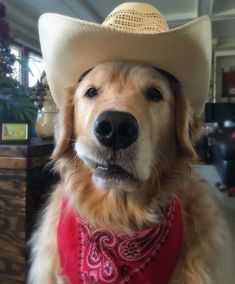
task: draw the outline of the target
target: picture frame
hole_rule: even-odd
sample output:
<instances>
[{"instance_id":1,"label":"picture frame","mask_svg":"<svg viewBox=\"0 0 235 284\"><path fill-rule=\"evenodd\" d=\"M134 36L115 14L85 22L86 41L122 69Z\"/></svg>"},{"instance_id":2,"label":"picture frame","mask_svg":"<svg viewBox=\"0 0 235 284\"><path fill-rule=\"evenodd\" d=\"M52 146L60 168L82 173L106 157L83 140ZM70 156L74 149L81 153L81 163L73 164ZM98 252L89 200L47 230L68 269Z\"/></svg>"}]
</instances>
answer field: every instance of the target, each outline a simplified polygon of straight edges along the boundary
<instances>
[{"instance_id":1,"label":"picture frame","mask_svg":"<svg viewBox=\"0 0 235 284\"><path fill-rule=\"evenodd\" d=\"M218 51L214 51L213 62L213 77L212 75L213 90L212 101L213 103L223 101L227 102L230 99L234 98L234 79L233 68L235 65L235 50L216 50Z\"/></svg>"},{"instance_id":2,"label":"picture frame","mask_svg":"<svg viewBox=\"0 0 235 284\"><path fill-rule=\"evenodd\" d=\"M235 70L232 70L228 72L224 72L222 75L222 96L225 97L235 97Z\"/></svg>"},{"instance_id":3,"label":"picture frame","mask_svg":"<svg viewBox=\"0 0 235 284\"><path fill-rule=\"evenodd\" d=\"M29 123L25 122L0 122L0 144L26 144L30 142L30 138L29 134L30 132L29 127L30 129Z\"/></svg>"}]
</instances>

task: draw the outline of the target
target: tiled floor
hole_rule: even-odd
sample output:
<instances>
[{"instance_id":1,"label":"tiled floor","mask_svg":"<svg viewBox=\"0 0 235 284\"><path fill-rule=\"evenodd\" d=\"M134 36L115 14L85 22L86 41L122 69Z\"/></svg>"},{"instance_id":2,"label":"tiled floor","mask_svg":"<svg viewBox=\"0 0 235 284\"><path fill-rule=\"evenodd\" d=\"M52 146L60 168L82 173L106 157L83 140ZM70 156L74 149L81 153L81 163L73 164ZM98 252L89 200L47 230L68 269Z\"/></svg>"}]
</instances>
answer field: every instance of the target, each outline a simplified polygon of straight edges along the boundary
<instances>
[{"instance_id":1,"label":"tiled floor","mask_svg":"<svg viewBox=\"0 0 235 284\"><path fill-rule=\"evenodd\" d=\"M235 196L231 197L229 197L227 192L222 192L218 189L215 190L215 195L220 202L221 207L225 210L225 214L228 219L229 223L231 223L232 230L234 234L233 235L235 240ZM217 182L221 182L221 179L213 165L201 165L199 166L195 166L196 171L203 177L207 179L210 182L214 184Z\"/></svg>"},{"instance_id":2,"label":"tiled floor","mask_svg":"<svg viewBox=\"0 0 235 284\"><path fill-rule=\"evenodd\" d=\"M208 180L210 183L215 184L218 182L221 182L221 179L216 169L213 165L196 165L195 168L198 173L204 178ZM222 192L218 190L216 190L215 193L216 197L221 201L221 206L227 209L235 210L235 196L233 197L229 197L227 193L228 192ZM235 221L235 214L234 216L234 223Z\"/></svg>"},{"instance_id":3,"label":"tiled floor","mask_svg":"<svg viewBox=\"0 0 235 284\"><path fill-rule=\"evenodd\" d=\"M224 213L227 219L231 229L232 236L234 240L234 247L233 249L235 250L235 196L233 197L229 197L227 193L228 192L222 192L218 189L216 189L215 194L217 198L221 202L219 202L224 211ZM195 166L197 171L201 176L205 178L210 182L214 184L217 182L221 182L221 179L213 165L201 165L199 166ZM235 271L233 271L234 275L234 284L235 282ZM235 251L234 253L235 256Z\"/></svg>"}]
</instances>

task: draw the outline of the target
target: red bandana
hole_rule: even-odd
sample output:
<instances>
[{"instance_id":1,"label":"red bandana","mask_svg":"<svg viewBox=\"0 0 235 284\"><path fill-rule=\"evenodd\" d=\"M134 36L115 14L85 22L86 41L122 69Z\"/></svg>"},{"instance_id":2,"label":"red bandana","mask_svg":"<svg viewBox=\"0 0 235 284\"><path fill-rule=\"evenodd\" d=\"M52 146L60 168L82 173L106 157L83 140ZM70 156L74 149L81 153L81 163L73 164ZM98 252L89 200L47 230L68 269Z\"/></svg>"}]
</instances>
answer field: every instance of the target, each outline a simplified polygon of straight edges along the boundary
<instances>
[{"instance_id":1,"label":"red bandana","mask_svg":"<svg viewBox=\"0 0 235 284\"><path fill-rule=\"evenodd\" d=\"M163 221L152 228L147 228L129 235L125 234L118 234L106 229L96 228L92 227L76 213L71 211L67 212L67 200L64 198L61 209L60 219L58 226L57 239L62 275L67 279L69 284L78 284L82 283L87 284L121 283L144 284L167 284L169 281L173 272L180 253L182 237L182 219L180 203L178 199L174 198L168 207L162 210L164 215Z\"/></svg>"}]
</instances>

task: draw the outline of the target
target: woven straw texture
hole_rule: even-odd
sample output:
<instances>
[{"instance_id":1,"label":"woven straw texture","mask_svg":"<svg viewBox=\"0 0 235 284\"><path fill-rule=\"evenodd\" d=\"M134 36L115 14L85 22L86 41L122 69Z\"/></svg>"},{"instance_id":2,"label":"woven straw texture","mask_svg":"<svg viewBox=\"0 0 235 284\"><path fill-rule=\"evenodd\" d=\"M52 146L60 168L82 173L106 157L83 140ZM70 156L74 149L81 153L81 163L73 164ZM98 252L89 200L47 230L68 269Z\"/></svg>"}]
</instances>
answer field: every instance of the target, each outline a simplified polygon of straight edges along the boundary
<instances>
[{"instance_id":1,"label":"woven straw texture","mask_svg":"<svg viewBox=\"0 0 235 284\"><path fill-rule=\"evenodd\" d=\"M136 6L128 6L128 9L126 6L122 7L122 5L117 7L115 10L110 13L103 23L103 25L115 28L115 29L128 32L141 33L151 33L155 32L156 33L165 32L169 30L168 26L165 19L158 10L150 5L146 4L141 10L136 8Z\"/></svg>"}]
</instances>

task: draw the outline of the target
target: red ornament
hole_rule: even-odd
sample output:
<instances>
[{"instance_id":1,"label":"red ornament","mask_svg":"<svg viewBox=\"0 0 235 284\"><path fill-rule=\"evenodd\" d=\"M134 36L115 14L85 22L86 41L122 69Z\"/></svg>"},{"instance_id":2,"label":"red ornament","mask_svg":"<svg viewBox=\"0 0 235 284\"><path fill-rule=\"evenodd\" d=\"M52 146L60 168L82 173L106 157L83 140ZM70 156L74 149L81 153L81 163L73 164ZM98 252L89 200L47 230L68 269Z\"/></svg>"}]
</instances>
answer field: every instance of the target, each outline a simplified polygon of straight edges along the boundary
<instances>
[{"instance_id":1,"label":"red ornament","mask_svg":"<svg viewBox=\"0 0 235 284\"><path fill-rule=\"evenodd\" d=\"M5 16L5 5L1 3L0 4L0 18L4 18Z\"/></svg>"},{"instance_id":2,"label":"red ornament","mask_svg":"<svg viewBox=\"0 0 235 284\"><path fill-rule=\"evenodd\" d=\"M3 36L4 35L5 36L9 34L9 24L4 21L5 20L0 20L0 35Z\"/></svg>"}]
</instances>

